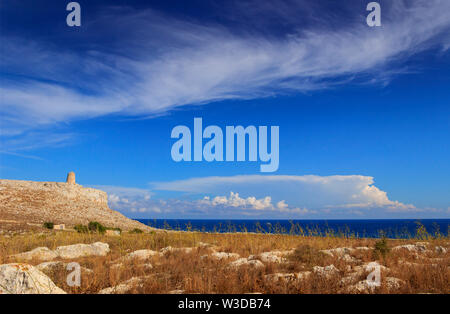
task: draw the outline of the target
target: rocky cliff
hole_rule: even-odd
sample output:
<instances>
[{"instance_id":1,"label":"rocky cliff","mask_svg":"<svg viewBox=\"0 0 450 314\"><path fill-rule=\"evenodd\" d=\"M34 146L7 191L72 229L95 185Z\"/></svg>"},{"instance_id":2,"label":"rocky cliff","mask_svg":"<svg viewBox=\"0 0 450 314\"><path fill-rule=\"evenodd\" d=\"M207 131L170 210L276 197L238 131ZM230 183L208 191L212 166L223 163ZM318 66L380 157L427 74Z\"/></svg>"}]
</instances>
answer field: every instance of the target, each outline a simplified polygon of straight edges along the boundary
<instances>
[{"instance_id":1,"label":"rocky cliff","mask_svg":"<svg viewBox=\"0 0 450 314\"><path fill-rule=\"evenodd\" d=\"M138 228L144 230L150 230L151 228L128 218L116 211L109 209L107 202L107 193L100 190L89 188L85 188L80 185L73 183L51 182L42 182L11 180L0 180L0 227L9 228L20 225L22 229L26 226L41 226L43 222L49 221L58 224L62 223L69 227L79 224L86 224L91 221L97 221L108 227L118 227L124 230L129 230L134 228Z\"/></svg>"}]
</instances>

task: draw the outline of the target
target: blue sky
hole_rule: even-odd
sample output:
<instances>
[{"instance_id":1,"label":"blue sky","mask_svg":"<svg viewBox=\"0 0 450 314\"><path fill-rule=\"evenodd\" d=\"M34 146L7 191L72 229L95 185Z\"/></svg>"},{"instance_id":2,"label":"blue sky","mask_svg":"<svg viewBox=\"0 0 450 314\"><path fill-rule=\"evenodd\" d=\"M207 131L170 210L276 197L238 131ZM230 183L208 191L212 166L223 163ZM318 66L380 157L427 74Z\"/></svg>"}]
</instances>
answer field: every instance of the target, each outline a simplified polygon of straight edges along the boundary
<instances>
[{"instance_id":1,"label":"blue sky","mask_svg":"<svg viewBox=\"0 0 450 314\"><path fill-rule=\"evenodd\" d=\"M135 218L323 218L327 219L398 218L450 218L450 92L450 36L449 1L381 1L382 26L371 28L366 25L366 1L239 1L79 1L82 11L82 27L67 27L65 1L26 1L1 3L0 100L0 178L63 182L68 171L76 171L78 183L107 190L111 207ZM193 117L202 117L204 125L280 126L280 165L275 173L260 173L259 162L173 162L170 152L175 140L170 138L171 130L178 125L193 127Z\"/></svg>"}]
</instances>

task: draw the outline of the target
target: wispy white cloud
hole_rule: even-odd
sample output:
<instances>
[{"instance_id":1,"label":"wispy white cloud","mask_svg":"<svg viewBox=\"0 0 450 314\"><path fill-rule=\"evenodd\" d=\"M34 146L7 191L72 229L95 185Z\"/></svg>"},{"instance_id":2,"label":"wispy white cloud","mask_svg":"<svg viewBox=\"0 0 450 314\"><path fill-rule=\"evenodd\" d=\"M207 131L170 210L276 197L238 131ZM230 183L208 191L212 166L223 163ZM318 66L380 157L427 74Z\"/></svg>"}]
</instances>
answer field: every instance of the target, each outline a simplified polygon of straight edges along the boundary
<instances>
[{"instance_id":1,"label":"wispy white cloud","mask_svg":"<svg viewBox=\"0 0 450 314\"><path fill-rule=\"evenodd\" d=\"M32 150L53 147L61 147L71 145L77 142L77 136L72 132L49 132L41 130L26 131L24 134L11 134L8 136L0 136L0 154L5 154L25 158L39 160L44 160L41 157L30 154L24 152Z\"/></svg>"},{"instance_id":2,"label":"wispy white cloud","mask_svg":"<svg viewBox=\"0 0 450 314\"><path fill-rule=\"evenodd\" d=\"M302 92L326 88L361 77L368 82L385 82L393 74L402 70L399 60L436 46L448 47L448 38L450 2L442 0L418 0L413 2L399 1L383 10L383 26L378 29L370 28L363 22L354 19L350 23L332 30L322 27L320 17L316 22L278 36L266 36L260 32L243 31L238 33L218 24L204 24L167 17L150 10L138 11L113 9L86 24L87 34L108 34L115 40L103 48L94 35L86 35L84 49L77 51L62 50L47 43L28 40L26 46L21 38L2 38L3 45L0 66L4 71L26 78L20 81L3 79L0 91L2 97L0 110L4 132L21 132L27 129L67 121L90 118L110 114L133 115L145 115L161 113L186 104L202 104L225 99L249 99L293 92ZM289 14L281 7L274 14ZM118 36L125 32L128 36Z\"/></svg>"}]
</instances>

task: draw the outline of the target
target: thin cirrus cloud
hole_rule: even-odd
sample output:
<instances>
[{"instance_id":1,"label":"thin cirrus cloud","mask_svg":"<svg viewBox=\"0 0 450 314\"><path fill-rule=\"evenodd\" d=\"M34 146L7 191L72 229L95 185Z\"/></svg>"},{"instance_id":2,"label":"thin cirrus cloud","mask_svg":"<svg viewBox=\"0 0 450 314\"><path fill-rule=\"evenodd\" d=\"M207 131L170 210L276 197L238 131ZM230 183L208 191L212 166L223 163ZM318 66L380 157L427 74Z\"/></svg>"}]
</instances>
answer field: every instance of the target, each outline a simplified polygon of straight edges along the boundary
<instances>
[{"instance_id":1,"label":"thin cirrus cloud","mask_svg":"<svg viewBox=\"0 0 450 314\"><path fill-rule=\"evenodd\" d=\"M351 20L349 24L332 29L317 26L313 23L278 36L267 36L260 32L249 29L238 32L225 25L213 24L204 25L198 22L165 16L152 10L139 11L110 9L84 25L88 31L80 36L84 49L62 49L46 42L2 35L3 50L0 61L1 71L10 75L2 77L0 110L3 134L20 134L27 130L60 123L112 114L125 115L147 115L160 114L187 104L201 104L228 99L250 99L280 94L322 89L349 81L360 75L368 82L385 82L393 74L405 70L399 60L437 46L448 47L448 38L450 2L441 0L407 2L399 1L383 9L383 27L379 29L369 28L364 22ZM102 45L99 37L114 38Z\"/></svg>"}]
</instances>

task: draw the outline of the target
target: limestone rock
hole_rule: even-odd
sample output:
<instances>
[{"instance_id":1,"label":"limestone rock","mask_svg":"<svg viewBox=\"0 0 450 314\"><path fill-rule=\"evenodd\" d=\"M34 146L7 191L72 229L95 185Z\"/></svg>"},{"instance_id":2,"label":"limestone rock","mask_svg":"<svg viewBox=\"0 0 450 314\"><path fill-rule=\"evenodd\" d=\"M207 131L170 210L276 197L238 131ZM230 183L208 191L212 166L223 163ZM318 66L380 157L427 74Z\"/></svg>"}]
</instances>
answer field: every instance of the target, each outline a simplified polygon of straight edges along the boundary
<instances>
[{"instance_id":1,"label":"limestone rock","mask_svg":"<svg viewBox=\"0 0 450 314\"><path fill-rule=\"evenodd\" d=\"M211 258L212 257L219 260L235 258L239 258L240 256L240 255L236 253L219 252L215 252L211 254Z\"/></svg>"},{"instance_id":2,"label":"limestone rock","mask_svg":"<svg viewBox=\"0 0 450 314\"><path fill-rule=\"evenodd\" d=\"M34 267L30 265L18 263L8 264L0 265L0 294L65 294L65 292L54 284L52 280L43 273Z\"/></svg>"},{"instance_id":3,"label":"limestone rock","mask_svg":"<svg viewBox=\"0 0 450 314\"><path fill-rule=\"evenodd\" d=\"M313 272L307 271L303 271L305 272L291 273L279 273L269 274L264 276L265 280L269 281L270 282L276 283L280 281L286 282L290 282L309 278L312 273Z\"/></svg>"},{"instance_id":4,"label":"limestone rock","mask_svg":"<svg viewBox=\"0 0 450 314\"><path fill-rule=\"evenodd\" d=\"M49 261L53 260L58 257L58 254L51 250L46 247L39 247L30 251L13 255L16 259L29 261L34 259L42 261Z\"/></svg>"},{"instance_id":5,"label":"limestone rock","mask_svg":"<svg viewBox=\"0 0 450 314\"><path fill-rule=\"evenodd\" d=\"M130 253L125 256L125 259L129 260L133 259L146 260L151 258L155 256L159 256L160 254L159 252L147 249L141 249L143 250L138 250Z\"/></svg>"},{"instance_id":6,"label":"limestone rock","mask_svg":"<svg viewBox=\"0 0 450 314\"><path fill-rule=\"evenodd\" d=\"M373 293L375 290L377 286L374 283L367 280L362 280L355 284L350 286L347 288L347 292L352 293Z\"/></svg>"},{"instance_id":7,"label":"limestone rock","mask_svg":"<svg viewBox=\"0 0 450 314\"><path fill-rule=\"evenodd\" d=\"M108 196L106 192L97 189L87 188L77 184L68 184L64 182L42 182L15 180L8 180L0 179L0 211L3 221L12 221L16 224L22 225L27 229L41 228L42 224L49 221L59 224L64 224L69 228L75 225L80 224L86 225L91 221L96 221L108 227L117 227L123 230L130 230L138 228L144 231L150 231L155 229L128 218L116 211L112 210L108 207Z\"/></svg>"},{"instance_id":8,"label":"limestone rock","mask_svg":"<svg viewBox=\"0 0 450 314\"><path fill-rule=\"evenodd\" d=\"M384 282L386 286L389 290L397 290L401 288L405 283L405 281L398 278L392 277L386 277L385 282Z\"/></svg>"},{"instance_id":9,"label":"limestone rock","mask_svg":"<svg viewBox=\"0 0 450 314\"><path fill-rule=\"evenodd\" d=\"M331 256L343 256L343 255L351 253L354 250L351 248L344 247L340 248L337 248L325 250L321 250L319 251L325 254Z\"/></svg>"},{"instance_id":10,"label":"limestone rock","mask_svg":"<svg viewBox=\"0 0 450 314\"><path fill-rule=\"evenodd\" d=\"M359 260L352 256L348 254L344 254L343 256L338 259L342 260L347 263L355 263L359 261Z\"/></svg>"},{"instance_id":11,"label":"limestone rock","mask_svg":"<svg viewBox=\"0 0 450 314\"><path fill-rule=\"evenodd\" d=\"M66 266L69 264L59 261L55 261L53 262L45 262L35 266L36 268L46 274L50 274L56 271L67 271ZM93 272L92 270L85 267L81 267L82 274L83 273L88 274L92 274Z\"/></svg>"},{"instance_id":12,"label":"limestone rock","mask_svg":"<svg viewBox=\"0 0 450 314\"><path fill-rule=\"evenodd\" d=\"M279 281L289 282L297 279L297 277L295 273L275 273L273 274L269 274L264 276L265 280L271 282L275 283Z\"/></svg>"},{"instance_id":13,"label":"limestone rock","mask_svg":"<svg viewBox=\"0 0 450 314\"><path fill-rule=\"evenodd\" d=\"M269 252L264 252L257 255L252 255L247 259L251 260L258 259L266 263L283 263L287 262L287 258L282 257L292 253L292 251L271 251Z\"/></svg>"},{"instance_id":14,"label":"limestone rock","mask_svg":"<svg viewBox=\"0 0 450 314\"><path fill-rule=\"evenodd\" d=\"M52 271L63 268L67 264L60 261L55 261L53 262L45 262L40 264L36 266L37 269L45 273L54 272Z\"/></svg>"},{"instance_id":15,"label":"limestone rock","mask_svg":"<svg viewBox=\"0 0 450 314\"><path fill-rule=\"evenodd\" d=\"M317 274L317 275L329 278L335 275L339 274L339 270L332 264L324 267L318 266L314 266L313 269L313 273Z\"/></svg>"},{"instance_id":16,"label":"limestone rock","mask_svg":"<svg viewBox=\"0 0 450 314\"><path fill-rule=\"evenodd\" d=\"M106 256L110 251L108 243L97 242L92 244L77 244L57 247L55 251L58 255L60 257L64 259L72 259L89 256Z\"/></svg>"},{"instance_id":17,"label":"limestone rock","mask_svg":"<svg viewBox=\"0 0 450 314\"><path fill-rule=\"evenodd\" d=\"M168 247L162 248L160 251L161 254L165 255L170 253L181 252L186 253L190 253L195 249L191 247L177 248L176 248L169 246Z\"/></svg>"},{"instance_id":18,"label":"limestone rock","mask_svg":"<svg viewBox=\"0 0 450 314\"><path fill-rule=\"evenodd\" d=\"M379 264L378 262L374 261L375 262L370 262L365 264L362 266L362 270L366 272L371 272L376 269L375 268L379 267L380 269L380 271L385 271L386 273L389 269L388 268L384 266Z\"/></svg>"},{"instance_id":19,"label":"limestone rock","mask_svg":"<svg viewBox=\"0 0 450 314\"><path fill-rule=\"evenodd\" d=\"M341 277L340 284L341 286L345 286L351 284L360 279L361 275L359 272L352 272L354 273L350 273L346 276L342 278Z\"/></svg>"},{"instance_id":20,"label":"limestone rock","mask_svg":"<svg viewBox=\"0 0 450 314\"><path fill-rule=\"evenodd\" d=\"M428 243L426 242L418 242L415 244L409 244L397 246L392 248L392 251L395 251L406 250L410 252L423 252L427 251L427 247Z\"/></svg>"},{"instance_id":21,"label":"limestone rock","mask_svg":"<svg viewBox=\"0 0 450 314\"><path fill-rule=\"evenodd\" d=\"M127 293L134 288L138 287L142 287L142 283L144 278L136 277L134 277L122 283L115 286L106 288L99 291L98 294L123 294Z\"/></svg>"},{"instance_id":22,"label":"limestone rock","mask_svg":"<svg viewBox=\"0 0 450 314\"><path fill-rule=\"evenodd\" d=\"M261 261L257 260L250 260L246 258L240 258L230 263L229 266L233 268L237 268L243 266L248 266L256 268L263 268L264 266L264 265Z\"/></svg>"}]
</instances>

